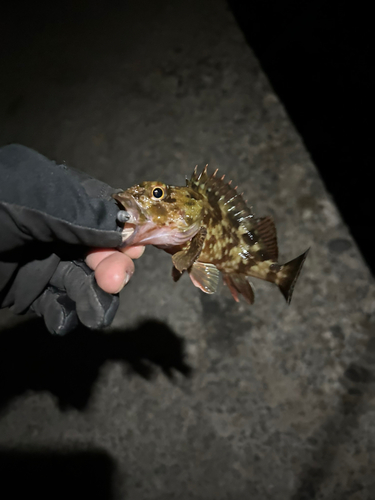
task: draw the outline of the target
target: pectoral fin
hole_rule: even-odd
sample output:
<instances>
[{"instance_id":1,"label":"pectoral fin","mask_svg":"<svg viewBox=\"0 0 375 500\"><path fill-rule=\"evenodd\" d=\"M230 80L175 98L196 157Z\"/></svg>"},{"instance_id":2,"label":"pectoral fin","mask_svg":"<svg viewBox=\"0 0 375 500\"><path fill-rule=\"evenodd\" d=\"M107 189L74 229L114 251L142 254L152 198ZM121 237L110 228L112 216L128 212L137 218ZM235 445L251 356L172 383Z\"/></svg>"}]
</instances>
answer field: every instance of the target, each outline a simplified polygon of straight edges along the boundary
<instances>
[{"instance_id":1,"label":"pectoral fin","mask_svg":"<svg viewBox=\"0 0 375 500\"><path fill-rule=\"evenodd\" d=\"M225 274L223 277L224 282L226 283L231 292L234 299L239 303L238 293L242 294L247 302L251 305L254 301L254 293L252 288L245 275L243 274L237 274L234 273L230 274Z\"/></svg>"},{"instance_id":2,"label":"pectoral fin","mask_svg":"<svg viewBox=\"0 0 375 500\"><path fill-rule=\"evenodd\" d=\"M178 271L173 265L172 272L172 277L174 282L177 282L181 277L183 273L183 272Z\"/></svg>"},{"instance_id":3,"label":"pectoral fin","mask_svg":"<svg viewBox=\"0 0 375 500\"><path fill-rule=\"evenodd\" d=\"M217 289L219 281L219 277L220 271L212 264L197 262L195 262L192 266L189 272L190 277L194 285L199 288L204 292L210 294L215 293Z\"/></svg>"},{"instance_id":4,"label":"pectoral fin","mask_svg":"<svg viewBox=\"0 0 375 500\"><path fill-rule=\"evenodd\" d=\"M201 227L197 233L192 239L188 248L180 251L174 254L172 258L173 263L175 268L182 273L185 270L189 269L200 255L207 232L206 227Z\"/></svg>"}]
</instances>

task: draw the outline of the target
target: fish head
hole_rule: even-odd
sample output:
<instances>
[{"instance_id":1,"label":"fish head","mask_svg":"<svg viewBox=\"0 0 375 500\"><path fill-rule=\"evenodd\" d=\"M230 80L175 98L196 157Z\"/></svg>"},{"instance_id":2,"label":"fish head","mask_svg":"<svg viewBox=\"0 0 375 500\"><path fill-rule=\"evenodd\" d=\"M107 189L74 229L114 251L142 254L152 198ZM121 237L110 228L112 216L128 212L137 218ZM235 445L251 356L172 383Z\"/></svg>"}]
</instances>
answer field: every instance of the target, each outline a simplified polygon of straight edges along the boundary
<instances>
[{"instance_id":1,"label":"fish head","mask_svg":"<svg viewBox=\"0 0 375 500\"><path fill-rule=\"evenodd\" d=\"M193 237L201 227L204 200L203 196L190 187L177 187L154 181L147 181L112 196L127 211L130 216L129 220L125 223L122 234L125 246L145 245L149 244L164 247L170 247L182 245Z\"/></svg>"}]
</instances>

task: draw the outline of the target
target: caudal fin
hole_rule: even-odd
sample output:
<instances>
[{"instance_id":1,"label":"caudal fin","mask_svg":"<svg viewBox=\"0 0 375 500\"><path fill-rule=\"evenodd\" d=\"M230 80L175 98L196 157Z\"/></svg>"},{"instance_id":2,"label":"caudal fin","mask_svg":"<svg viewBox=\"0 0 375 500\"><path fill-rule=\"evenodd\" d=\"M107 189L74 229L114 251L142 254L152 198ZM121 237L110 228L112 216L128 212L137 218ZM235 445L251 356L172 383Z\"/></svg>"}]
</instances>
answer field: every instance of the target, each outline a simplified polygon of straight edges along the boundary
<instances>
[{"instance_id":1,"label":"caudal fin","mask_svg":"<svg viewBox=\"0 0 375 500\"><path fill-rule=\"evenodd\" d=\"M309 249L304 253L296 258L282 266L282 267L278 273L277 280L276 282L281 292L285 298L288 304L290 304L295 284L298 278L303 265L309 251Z\"/></svg>"}]
</instances>

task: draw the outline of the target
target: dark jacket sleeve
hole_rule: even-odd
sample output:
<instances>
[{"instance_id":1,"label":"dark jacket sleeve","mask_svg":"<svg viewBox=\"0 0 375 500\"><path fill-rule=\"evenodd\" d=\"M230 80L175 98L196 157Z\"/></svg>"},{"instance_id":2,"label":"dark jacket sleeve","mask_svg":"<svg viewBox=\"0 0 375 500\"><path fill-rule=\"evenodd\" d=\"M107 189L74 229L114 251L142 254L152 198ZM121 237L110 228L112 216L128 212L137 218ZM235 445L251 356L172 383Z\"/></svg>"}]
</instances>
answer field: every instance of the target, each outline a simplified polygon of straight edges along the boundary
<instances>
[{"instance_id":1,"label":"dark jacket sleeve","mask_svg":"<svg viewBox=\"0 0 375 500\"><path fill-rule=\"evenodd\" d=\"M116 190L105 184L82 173L55 163L31 149L18 145L10 145L0 149L0 307L13 307L15 313L23 312L44 289L60 261L67 256L71 259L82 257L84 249L91 247L116 247L121 245L121 233L118 229L116 219L118 208L111 196Z\"/></svg>"}]
</instances>

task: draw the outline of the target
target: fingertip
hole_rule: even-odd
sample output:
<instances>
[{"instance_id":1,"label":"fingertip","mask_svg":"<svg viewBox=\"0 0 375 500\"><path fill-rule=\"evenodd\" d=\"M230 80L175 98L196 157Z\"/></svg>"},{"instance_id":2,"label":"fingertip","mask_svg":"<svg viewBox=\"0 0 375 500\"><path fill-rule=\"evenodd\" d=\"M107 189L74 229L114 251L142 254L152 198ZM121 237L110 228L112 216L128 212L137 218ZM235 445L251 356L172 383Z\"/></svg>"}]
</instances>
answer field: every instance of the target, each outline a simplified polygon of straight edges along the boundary
<instances>
[{"instance_id":1,"label":"fingertip","mask_svg":"<svg viewBox=\"0 0 375 500\"><path fill-rule=\"evenodd\" d=\"M136 259L140 258L143 254L145 250L145 246L134 246L132 247L121 249L122 253L123 253L128 256L132 259Z\"/></svg>"},{"instance_id":2,"label":"fingertip","mask_svg":"<svg viewBox=\"0 0 375 500\"><path fill-rule=\"evenodd\" d=\"M114 254L117 250L105 248L92 248L87 254L85 260L86 264L93 270L95 270L100 263L101 261Z\"/></svg>"},{"instance_id":3,"label":"fingertip","mask_svg":"<svg viewBox=\"0 0 375 500\"><path fill-rule=\"evenodd\" d=\"M130 279L134 272L134 264L130 257L120 252L117 251L100 262L95 270L95 277L98 284L102 289L108 293L115 294L120 292Z\"/></svg>"}]
</instances>

